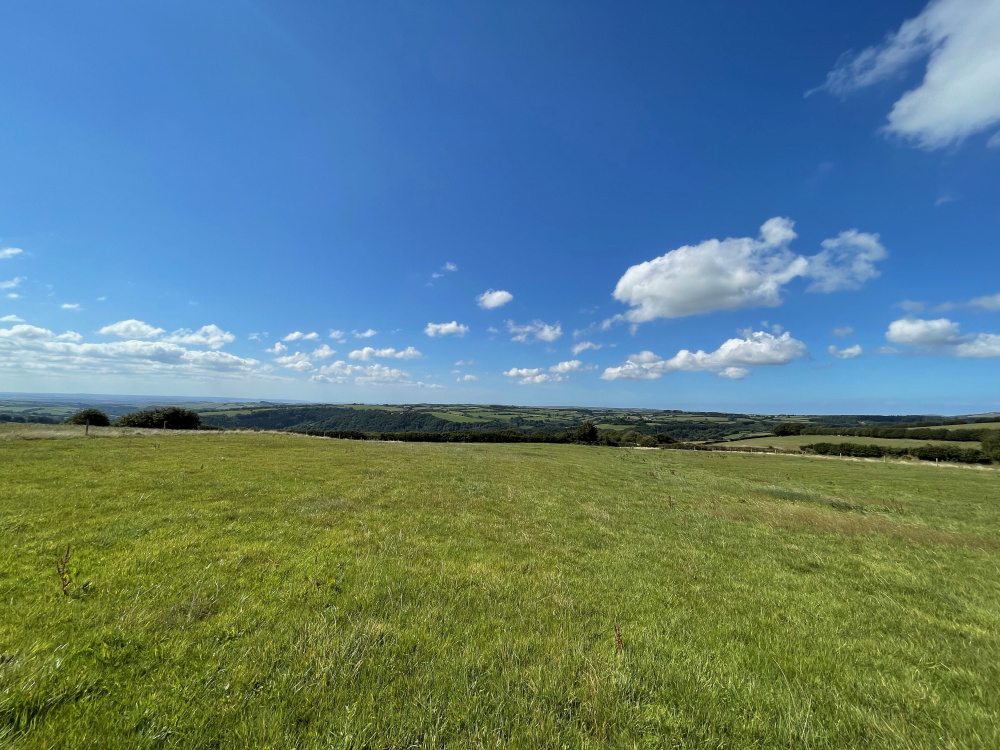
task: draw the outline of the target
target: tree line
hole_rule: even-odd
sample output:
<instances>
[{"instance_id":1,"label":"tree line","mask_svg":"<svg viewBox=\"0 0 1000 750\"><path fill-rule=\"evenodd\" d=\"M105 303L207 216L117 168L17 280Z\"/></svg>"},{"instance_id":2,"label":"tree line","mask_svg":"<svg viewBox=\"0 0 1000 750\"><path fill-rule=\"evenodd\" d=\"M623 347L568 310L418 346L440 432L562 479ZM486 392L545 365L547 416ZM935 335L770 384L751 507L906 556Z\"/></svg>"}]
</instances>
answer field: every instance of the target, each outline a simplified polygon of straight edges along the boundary
<instances>
[{"instance_id":1,"label":"tree line","mask_svg":"<svg viewBox=\"0 0 1000 750\"><path fill-rule=\"evenodd\" d=\"M872 457L870 458L911 456L922 460L982 464L988 464L992 461L1000 461L1000 444L982 449L964 449L957 446L941 446L929 445L917 447L898 447L868 444L850 443L834 443L823 442L799 446L803 452L824 455L840 455L854 457Z\"/></svg>"}]
</instances>

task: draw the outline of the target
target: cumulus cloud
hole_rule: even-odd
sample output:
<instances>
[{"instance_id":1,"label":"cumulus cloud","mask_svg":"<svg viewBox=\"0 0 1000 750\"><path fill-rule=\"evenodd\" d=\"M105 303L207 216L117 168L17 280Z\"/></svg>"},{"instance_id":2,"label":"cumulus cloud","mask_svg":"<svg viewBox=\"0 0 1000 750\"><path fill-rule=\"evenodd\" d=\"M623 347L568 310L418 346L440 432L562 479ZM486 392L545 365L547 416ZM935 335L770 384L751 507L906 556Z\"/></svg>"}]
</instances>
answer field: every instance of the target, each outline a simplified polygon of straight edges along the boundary
<instances>
[{"instance_id":1,"label":"cumulus cloud","mask_svg":"<svg viewBox=\"0 0 1000 750\"><path fill-rule=\"evenodd\" d=\"M274 346L265 350L267 352L273 354L281 354L287 351L288 347L280 342L275 342Z\"/></svg>"},{"instance_id":2,"label":"cumulus cloud","mask_svg":"<svg viewBox=\"0 0 1000 750\"><path fill-rule=\"evenodd\" d=\"M478 376L471 374L467 374L457 379L461 382L469 382L478 381Z\"/></svg>"},{"instance_id":3,"label":"cumulus cloud","mask_svg":"<svg viewBox=\"0 0 1000 750\"><path fill-rule=\"evenodd\" d=\"M859 357L863 354L863 348L859 345L854 345L849 347L841 348L831 345L828 348L828 353L833 356L840 359L851 359Z\"/></svg>"},{"instance_id":4,"label":"cumulus cloud","mask_svg":"<svg viewBox=\"0 0 1000 750\"><path fill-rule=\"evenodd\" d=\"M927 320L907 318L891 322L886 335L887 340L897 344L919 347L926 353L965 358L989 358L1000 357L1000 335L988 333L961 334L959 324L948 319Z\"/></svg>"},{"instance_id":5,"label":"cumulus cloud","mask_svg":"<svg viewBox=\"0 0 1000 750\"><path fill-rule=\"evenodd\" d=\"M476 297L477 304L483 309L494 309L504 305L513 300L513 295L507 291L503 290L494 290L490 289Z\"/></svg>"},{"instance_id":6,"label":"cumulus cloud","mask_svg":"<svg viewBox=\"0 0 1000 750\"><path fill-rule=\"evenodd\" d=\"M449 323L428 323L424 330L425 334L430 337L441 337L451 335L462 337L470 330L467 325L459 324L456 320Z\"/></svg>"},{"instance_id":7,"label":"cumulus cloud","mask_svg":"<svg viewBox=\"0 0 1000 750\"><path fill-rule=\"evenodd\" d=\"M905 318L891 322L885 336L888 340L896 344L920 346L941 346L956 344L962 340L958 324L945 318L930 320L911 318Z\"/></svg>"},{"instance_id":8,"label":"cumulus cloud","mask_svg":"<svg viewBox=\"0 0 1000 750\"><path fill-rule=\"evenodd\" d=\"M335 329L331 329L329 333L329 338L333 339L337 341L337 343L346 343L346 335L343 331Z\"/></svg>"},{"instance_id":9,"label":"cumulus cloud","mask_svg":"<svg viewBox=\"0 0 1000 750\"><path fill-rule=\"evenodd\" d=\"M387 385L391 384L412 385L426 385L411 382L409 373L398 369L390 368L380 364L374 364L365 366L350 364L341 359L320 368L318 373L310 378L311 381L341 384L352 382L361 385Z\"/></svg>"},{"instance_id":10,"label":"cumulus cloud","mask_svg":"<svg viewBox=\"0 0 1000 750\"><path fill-rule=\"evenodd\" d=\"M0 281L0 290L12 289L18 287L25 279L25 277L16 277L9 280L4 281Z\"/></svg>"},{"instance_id":11,"label":"cumulus cloud","mask_svg":"<svg viewBox=\"0 0 1000 750\"><path fill-rule=\"evenodd\" d=\"M583 363L579 360L573 360L561 362L549 368L550 372L563 374L567 373L580 372L583 368Z\"/></svg>"},{"instance_id":12,"label":"cumulus cloud","mask_svg":"<svg viewBox=\"0 0 1000 750\"><path fill-rule=\"evenodd\" d=\"M165 332L162 328L155 327L137 319L129 319L105 326L98 330L98 334L118 336L122 338L139 339L147 339L154 338Z\"/></svg>"},{"instance_id":13,"label":"cumulus cloud","mask_svg":"<svg viewBox=\"0 0 1000 750\"><path fill-rule=\"evenodd\" d=\"M617 315L604 321L601 328L607 330L616 323L626 321L636 324L660 318L675 318L721 310L780 306L783 287L797 277L812 278L808 291L825 292L856 288L879 273L873 264L887 255L877 235L850 230L823 242L821 252L809 258L793 253L788 246L797 236L791 219L776 216L764 223L757 238L709 239L697 245L683 246L652 260L630 267L616 284L613 297L633 307L624 316Z\"/></svg>"},{"instance_id":14,"label":"cumulus cloud","mask_svg":"<svg viewBox=\"0 0 1000 750\"><path fill-rule=\"evenodd\" d=\"M406 349L398 351L394 348L390 348L376 349L372 347L364 347L363 349L351 351L348 355L350 359L355 359L363 361L368 361L375 358L417 359L423 357L422 353L417 350L412 346L408 346Z\"/></svg>"},{"instance_id":15,"label":"cumulus cloud","mask_svg":"<svg viewBox=\"0 0 1000 750\"><path fill-rule=\"evenodd\" d=\"M77 303L64 303L61 305L61 309L70 310L79 310L81 306Z\"/></svg>"},{"instance_id":16,"label":"cumulus cloud","mask_svg":"<svg viewBox=\"0 0 1000 750\"><path fill-rule=\"evenodd\" d=\"M22 253L23 249L10 247L0 250L0 259L7 259L12 258Z\"/></svg>"},{"instance_id":17,"label":"cumulus cloud","mask_svg":"<svg viewBox=\"0 0 1000 750\"><path fill-rule=\"evenodd\" d=\"M779 336L761 331L756 332L748 331L742 338L729 339L713 352L682 350L670 359L663 359L649 350L634 354L621 366L607 368L600 378L607 380L623 379L640 380L658 379L665 374L680 371L714 371L722 377L737 379L749 374L749 367L768 365L784 365L806 355L806 345L786 332Z\"/></svg>"},{"instance_id":18,"label":"cumulus cloud","mask_svg":"<svg viewBox=\"0 0 1000 750\"><path fill-rule=\"evenodd\" d=\"M832 332L833 335L840 338L845 338L854 334L854 329L850 326L845 326L843 327L834 328Z\"/></svg>"},{"instance_id":19,"label":"cumulus cloud","mask_svg":"<svg viewBox=\"0 0 1000 750\"><path fill-rule=\"evenodd\" d=\"M959 344L956 348L956 356L972 358L993 358L1000 357L1000 335L983 333L977 335L972 339L966 342Z\"/></svg>"},{"instance_id":20,"label":"cumulus cloud","mask_svg":"<svg viewBox=\"0 0 1000 750\"><path fill-rule=\"evenodd\" d=\"M510 340L525 343L536 341L554 342L562 335L561 325L557 323L553 325L547 324L539 320L523 325L517 325L511 320L507 320L507 332L514 334Z\"/></svg>"},{"instance_id":21,"label":"cumulus cloud","mask_svg":"<svg viewBox=\"0 0 1000 750\"><path fill-rule=\"evenodd\" d=\"M903 94L892 107L884 131L908 140L921 148L932 150L959 143L970 136L1000 124L1000 7L996 0L932 0L917 17L907 20L880 44L842 57L820 88L841 97L888 79L899 78L911 65L927 59L926 73L919 86Z\"/></svg>"},{"instance_id":22,"label":"cumulus cloud","mask_svg":"<svg viewBox=\"0 0 1000 750\"><path fill-rule=\"evenodd\" d=\"M327 359L333 356L337 352L327 345L323 344L312 352L311 358L318 359Z\"/></svg>"},{"instance_id":23,"label":"cumulus cloud","mask_svg":"<svg viewBox=\"0 0 1000 750\"><path fill-rule=\"evenodd\" d=\"M2 317L0 317L0 322L24 323L23 319L13 314L9 314Z\"/></svg>"},{"instance_id":24,"label":"cumulus cloud","mask_svg":"<svg viewBox=\"0 0 1000 750\"><path fill-rule=\"evenodd\" d=\"M457 272L458 268L456 264L452 262L447 262L442 266L442 270L449 272Z\"/></svg>"},{"instance_id":25,"label":"cumulus cloud","mask_svg":"<svg viewBox=\"0 0 1000 750\"><path fill-rule=\"evenodd\" d=\"M574 355L577 355L586 350L598 350L602 348L602 345L587 341L583 341L574 345L571 350Z\"/></svg>"},{"instance_id":26,"label":"cumulus cloud","mask_svg":"<svg viewBox=\"0 0 1000 750\"><path fill-rule=\"evenodd\" d=\"M37 373L47 372L76 374L83 370L96 375L125 375L140 377L169 374L181 377L193 377L262 374L258 360L239 357L225 352L194 350L166 341L125 340L100 343L85 343L81 334L71 331L58 334L48 329L19 323L8 329L0 329L0 368L15 369Z\"/></svg>"},{"instance_id":27,"label":"cumulus cloud","mask_svg":"<svg viewBox=\"0 0 1000 750\"><path fill-rule=\"evenodd\" d=\"M375 336L378 332L370 328L366 330L361 332L354 330L352 332L355 338L361 339L368 338Z\"/></svg>"},{"instance_id":28,"label":"cumulus cloud","mask_svg":"<svg viewBox=\"0 0 1000 750\"><path fill-rule=\"evenodd\" d=\"M308 355L304 353L296 351L293 354L275 358L275 362L281 366L290 369L302 372L308 372L314 369Z\"/></svg>"},{"instance_id":29,"label":"cumulus cloud","mask_svg":"<svg viewBox=\"0 0 1000 750\"><path fill-rule=\"evenodd\" d=\"M168 336L163 338L163 341L177 344L186 345L206 346L212 349L219 349L235 340L235 335L218 327L214 324L209 324L195 331L188 329L178 329Z\"/></svg>"},{"instance_id":30,"label":"cumulus cloud","mask_svg":"<svg viewBox=\"0 0 1000 750\"><path fill-rule=\"evenodd\" d=\"M551 382L560 382L566 379L563 374L546 372L541 368L514 368L503 372L503 375L512 378L516 378L519 385L524 385L539 384Z\"/></svg>"},{"instance_id":31,"label":"cumulus cloud","mask_svg":"<svg viewBox=\"0 0 1000 750\"><path fill-rule=\"evenodd\" d=\"M879 241L879 235L849 230L839 234L837 238L823 240L821 252L809 259L809 269L808 274L813 280L807 291L815 291L827 293L835 291L859 289L867 280L877 277L880 273L874 268L874 263L887 257L887 252Z\"/></svg>"},{"instance_id":32,"label":"cumulus cloud","mask_svg":"<svg viewBox=\"0 0 1000 750\"><path fill-rule=\"evenodd\" d=\"M295 331L285 336L282 340L288 342L303 340L316 340L320 337L317 332L304 333L300 331Z\"/></svg>"}]
</instances>

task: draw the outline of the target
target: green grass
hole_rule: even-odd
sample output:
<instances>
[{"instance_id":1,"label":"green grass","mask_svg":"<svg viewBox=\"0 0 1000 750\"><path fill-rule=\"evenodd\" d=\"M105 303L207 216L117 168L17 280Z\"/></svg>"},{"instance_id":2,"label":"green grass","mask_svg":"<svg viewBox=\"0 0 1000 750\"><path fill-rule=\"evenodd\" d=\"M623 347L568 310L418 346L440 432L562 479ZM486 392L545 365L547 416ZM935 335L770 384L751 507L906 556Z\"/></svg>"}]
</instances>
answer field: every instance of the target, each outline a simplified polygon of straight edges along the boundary
<instances>
[{"instance_id":1,"label":"green grass","mask_svg":"<svg viewBox=\"0 0 1000 750\"><path fill-rule=\"evenodd\" d=\"M0 743L15 748L273 747L318 748L500 747L955 748L1000 746L1000 472L775 456L537 445L451 445L353 442L267 434L160 434L112 439L9 440L0 447ZM69 596L62 596L54 563L69 543L76 572Z\"/></svg>"},{"instance_id":2,"label":"green grass","mask_svg":"<svg viewBox=\"0 0 1000 750\"><path fill-rule=\"evenodd\" d=\"M958 447L965 449L978 449L982 445L977 441L970 441L966 442L878 438L822 435L802 435L798 436L768 436L742 440L726 444L735 447L749 446L758 447L772 447L784 450L798 450L800 446L816 443L851 443L869 445L879 445L897 447L918 447L926 445L936 445Z\"/></svg>"}]
</instances>

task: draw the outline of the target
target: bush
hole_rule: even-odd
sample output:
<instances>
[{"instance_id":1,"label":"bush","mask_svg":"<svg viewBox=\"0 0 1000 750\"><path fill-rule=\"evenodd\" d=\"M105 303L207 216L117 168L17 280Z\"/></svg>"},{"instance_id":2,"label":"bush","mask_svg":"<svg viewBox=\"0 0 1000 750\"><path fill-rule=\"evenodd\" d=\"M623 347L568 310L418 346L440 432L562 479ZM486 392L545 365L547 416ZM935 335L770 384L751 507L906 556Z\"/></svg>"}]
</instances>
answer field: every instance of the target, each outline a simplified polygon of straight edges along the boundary
<instances>
[{"instance_id":1,"label":"bush","mask_svg":"<svg viewBox=\"0 0 1000 750\"><path fill-rule=\"evenodd\" d=\"M102 426L110 426L110 421L107 415L101 410L91 408L79 411L71 416L64 420L64 424Z\"/></svg>"},{"instance_id":2,"label":"bush","mask_svg":"<svg viewBox=\"0 0 1000 750\"><path fill-rule=\"evenodd\" d=\"M177 430L194 430L199 429L201 422L200 417L196 412L176 407L168 407L157 409L140 411L127 414L118 419L115 423L116 426L151 428L163 428Z\"/></svg>"}]
</instances>

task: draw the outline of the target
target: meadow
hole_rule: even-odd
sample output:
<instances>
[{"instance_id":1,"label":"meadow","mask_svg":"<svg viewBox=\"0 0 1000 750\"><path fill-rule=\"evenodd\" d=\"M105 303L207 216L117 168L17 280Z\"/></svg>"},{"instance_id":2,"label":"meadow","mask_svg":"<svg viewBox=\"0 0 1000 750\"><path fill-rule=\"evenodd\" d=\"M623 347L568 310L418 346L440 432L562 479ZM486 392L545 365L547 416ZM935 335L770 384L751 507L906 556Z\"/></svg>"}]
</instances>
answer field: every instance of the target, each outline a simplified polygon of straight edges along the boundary
<instances>
[{"instance_id":1,"label":"meadow","mask_svg":"<svg viewBox=\"0 0 1000 750\"><path fill-rule=\"evenodd\" d=\"M789 456L618 449L571 445L382 443L260 433L113 433L92 429L90 438L23 430L0 444L0 743L13 748L293 747L298 748L638 747L992 748L1000 741L1000 471ZM70 550L62 575L55 565Z\"/></svg>"},{"instance_id":2,"label":"meadow","mask_svg":"<svg viewBox=\"0 0 1000 750\"><path fill-rule=\"evenodd\" d=\"M720 444L724 447L752 447L763 448L772 447L780 450L793 451L799 451L801 446L816 443L830 442L837 443L851 443L865 445L876 445L900 448L919 447L926 445L936 445L948 447L954 447L958 443L938 440L900 439L848 436L806 435L776 436L771 436L743 439L730 443ZM967 441L960 444L962 448L971 449L980 448L981 444L977 441Z\"/></svg>"}]
</instances>

